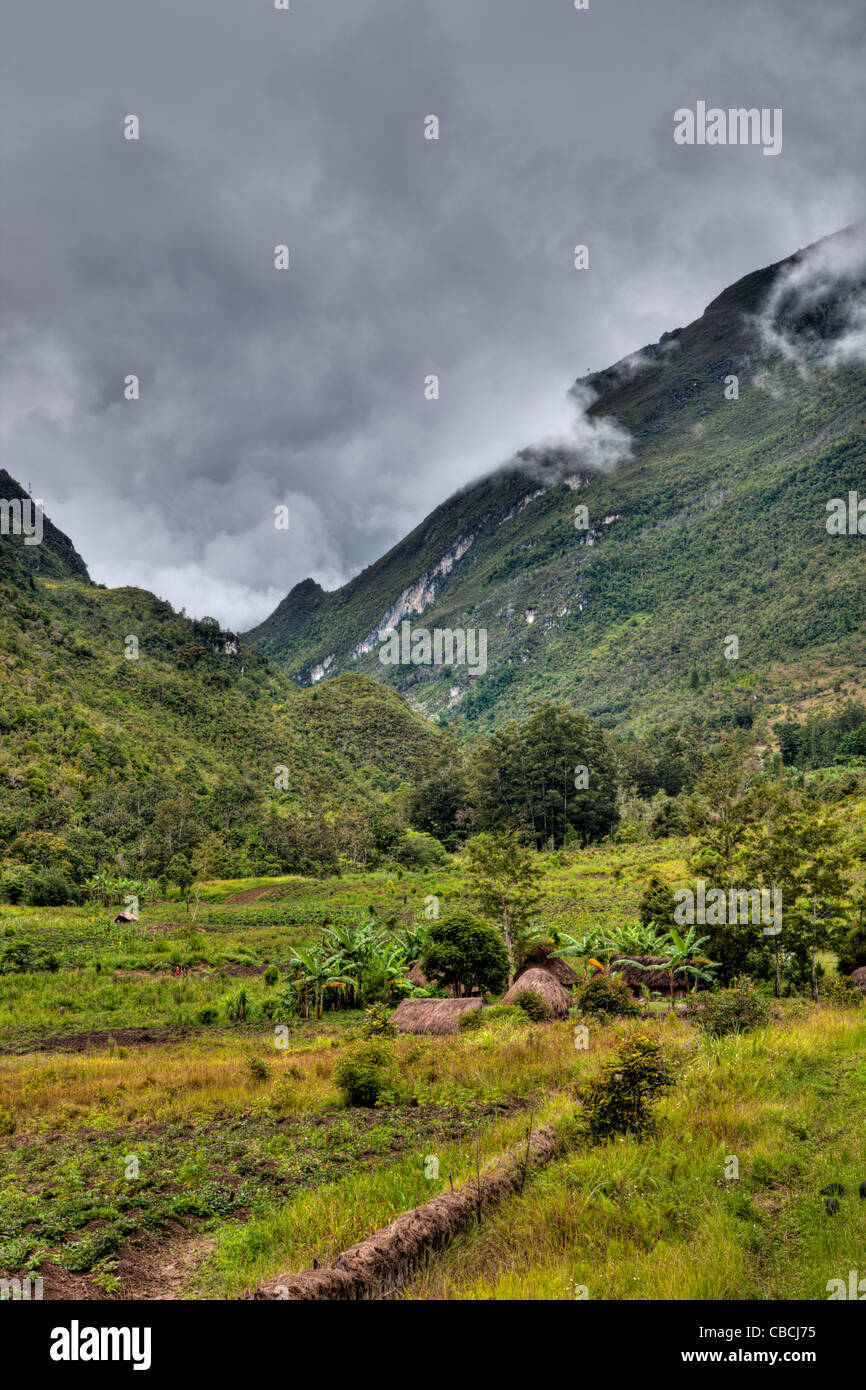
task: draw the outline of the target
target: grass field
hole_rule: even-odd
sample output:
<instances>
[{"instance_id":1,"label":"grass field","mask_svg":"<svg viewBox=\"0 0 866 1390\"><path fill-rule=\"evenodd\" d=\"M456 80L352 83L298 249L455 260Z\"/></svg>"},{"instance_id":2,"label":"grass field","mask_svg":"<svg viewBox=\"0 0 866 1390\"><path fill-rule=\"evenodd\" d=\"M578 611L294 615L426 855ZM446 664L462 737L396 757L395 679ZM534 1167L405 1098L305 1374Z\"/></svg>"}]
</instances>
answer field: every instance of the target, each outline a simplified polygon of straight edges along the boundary
<instances>
[{"instance_id":1,"label":"grass field","mask_svg":"<svg viewBox=\"0 0 866 1390\"><path fill-rule=\"evenodd\" d=\"M523 1192L461 1235L403 1290L403 1299L594 1298L823 1299L827 1281L864 1265L866 1206L856 1193L866 1174L866 1016L863 1009L838 1009L793 998L775 1006L772 1022L757 1032L711 1041L685 1020L656 1016L591 1027L589 1050L576 1049L572 1022L535 1024L504 1018L465 1035L397 1038L395 1091L377 1108L346 1108L333 1073L363 1015L350 1010L292 1024L282 1047L257 1008L274 992L262 978L266 964L285 964L292 947L314 941L325 920L354 922L371 910L385 930L419 919L429 893L450 904L469 900L457 862L435 872L210 882L192 919L181 902L166 901L144 908L138 925L115 927L107 910L3 908L0 941L27 941L56 955L58 970L0 976L0 1272L42 1274L46 1297L242 1298L264 1280L319 1264L437 1193L471 1180L477 1165L525 1138L528 1125L553 1123L563 1134L563 1155L528 1178ZM632 919L652 868L673 883L685 874L686 841L668 841L547 856L540 922L573 931ZM675 1070L675 1086L658 1105L658 1132L652 1139L590 1143L575 1099L577 1089L634 1029L660 1038ZM230 1024L226 1003L241 985L253 1004L253 1022ZM818 1190L832 1180L847 1189L838 1212L828 1216ZM735 1158L739 1179L725 1176Z\"/></svg>"}]
</instances>

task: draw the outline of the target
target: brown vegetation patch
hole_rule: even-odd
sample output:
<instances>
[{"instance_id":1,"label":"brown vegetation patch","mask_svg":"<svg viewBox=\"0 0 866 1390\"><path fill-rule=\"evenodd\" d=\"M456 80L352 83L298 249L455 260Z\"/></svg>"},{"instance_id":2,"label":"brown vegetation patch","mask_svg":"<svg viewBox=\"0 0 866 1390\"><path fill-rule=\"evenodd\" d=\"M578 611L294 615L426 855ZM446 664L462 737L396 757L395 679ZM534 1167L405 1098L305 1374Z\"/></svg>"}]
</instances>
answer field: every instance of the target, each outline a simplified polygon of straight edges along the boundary
<instances>
[{"instance_id":1,"label":"brown vegetation patch","mask_svg":"<svg viewBox=\"0 0 866 1390\"><path fill-rule=\"evenodd\" d=\"M78 1033L65 1033L21 1041L0 1048L0 1055L22 1055L34 1052L65 1052L82 1053L92 1050L103 1050L113 1043L123 1046L172 1043L210 1030L172 1025L164 1026L130 1027L94 1030Z\"/></svg>"}]
</instances>

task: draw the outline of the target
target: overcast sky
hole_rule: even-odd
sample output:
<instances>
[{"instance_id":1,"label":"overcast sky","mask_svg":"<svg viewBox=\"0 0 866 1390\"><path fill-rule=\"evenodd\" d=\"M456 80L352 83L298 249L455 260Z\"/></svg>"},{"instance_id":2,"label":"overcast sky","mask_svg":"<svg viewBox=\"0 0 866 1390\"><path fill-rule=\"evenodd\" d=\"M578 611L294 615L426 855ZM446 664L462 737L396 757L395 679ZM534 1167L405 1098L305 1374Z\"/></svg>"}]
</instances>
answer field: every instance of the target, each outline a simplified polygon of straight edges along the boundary
<instances>
[{"instance_id":1,"label":"overcast sky","mask_svg":"<svg viewBox=\"0 0 866 1390\"><path fill-rule=\"evenodd\" d=\"M863 0L591 0L588 12L562 0L292 0L289 12L252 0L0 0L2 152L0 214L2 401L0 460L72 537L97 581L140 584L188 611L241 629L264 618L294 583L308 575L333 588L386 550L459 485L568 424L565 391L576 376L605 366L695 317L727 283L863 216L862 152L866 145L862 71L866 18ZM759 148L675 146L673 111L696 104L783 108L783 152L767 158ZM134 113L142 125L138 142L123 139L123 118ZM140 375L141 400L123 401L126 374ZM590 269L573 269L575 244L590 245ZM290 270L274 270L274 245L290 246ZM439 374L441 399L425 401L424 378ZM274 529L276 505L289 504L290 530ZM439 117L440 140L424 140L426 116Z\"/></svg>"}]
</instances>

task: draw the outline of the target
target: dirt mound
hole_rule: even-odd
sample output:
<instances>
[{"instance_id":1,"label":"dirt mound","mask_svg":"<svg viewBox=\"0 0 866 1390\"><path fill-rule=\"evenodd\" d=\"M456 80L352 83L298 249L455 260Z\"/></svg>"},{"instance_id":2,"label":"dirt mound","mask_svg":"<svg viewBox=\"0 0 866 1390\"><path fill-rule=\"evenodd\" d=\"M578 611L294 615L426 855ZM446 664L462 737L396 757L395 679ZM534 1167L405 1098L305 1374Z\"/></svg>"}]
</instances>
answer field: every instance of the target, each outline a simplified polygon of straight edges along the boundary
<instances>
[{"instance_id":1,"label":"dirt mound","mask_svg":"<svg viewBox=\"0 0 866 1390\"><path fill-rule=\"evenodd\" d=\"M521 1189L528 1147L524 1141L486 1165L478 1182L472 1181L457 1191L445 1193L395 1219L391 1224L341 1254L325 1268L314 1269L268 1281L251 1296L255 1299L298 1300L373 1300L397 1291L462 1229L477 1218L479 1214ZM545 1127L533 1134L528 1149L528 1164L538 1166L546 1164L558 1153L561 1143L553 1128Z\"/></svg>"}]
</instances>

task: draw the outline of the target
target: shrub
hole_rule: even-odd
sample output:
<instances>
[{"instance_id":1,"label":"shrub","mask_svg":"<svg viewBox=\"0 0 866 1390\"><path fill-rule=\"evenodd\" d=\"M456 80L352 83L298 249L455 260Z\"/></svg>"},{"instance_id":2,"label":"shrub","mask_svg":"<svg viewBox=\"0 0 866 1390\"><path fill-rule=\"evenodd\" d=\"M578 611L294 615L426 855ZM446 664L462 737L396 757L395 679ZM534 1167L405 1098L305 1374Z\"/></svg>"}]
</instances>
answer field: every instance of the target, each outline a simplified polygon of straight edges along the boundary
<instances>
[{"instance_id":1,"label":"shrub","mask_svg":"<svg viewBox=\"0 0 866 1390\"><path fill-rule=\"evenodd\" d=\"M421 967L428 980L436 980L465 994L477 989L481 992L500 992L507 979L508 963L504 945L498 932L489 924L463 909L454 909L437 922L431 923L422 952Z\"/></svg>"},{"instance_id":2,"label":"shrub","mask_svg":"<svg viewBox=\"0 0 866 1390\"><path fill-rule=\"evenodd\" d=\"M32 881L32 876L29 871L22 869L13 869L5 871L0 878L0 901L9 904L18 904L23 902L29 891Z\"/></svg>"},{"instance_id":3,"label":"shrub","mask_svg":"<svg viewBox=\"0 0 866 1390\"><path fill-rule=\"evenodd\" d=\"M856 969L866 964L866 921L860 921L851 928L846 936L839 952L837 967L840 975L848 975Z\"/></svg>"},{"instance_id":4,"label":"shrub","mask_svg":"<svg viewBox=\"0 0 866 1390\"><path fill-rule=\"evenodd\" d=\"M391 1011L390 1006L384 1003L375 1003L365 1011L365 1019L359 1030L359 1034L362 1038L393 1037L396 1031L391 1021Z\"/></svg>"},{"instance_id":5,"label":"shrub","mask_svg":"<svg viewBox=\"0 0 866 1390\"><path fill-rule=\"evenodd\" d=\"M61 869L46 869L34 878L26 895L27 904L31 906L53 906L76 905L81 901L78 892L70 883Z\"/></svg>"},{"instance_id":6,"label":"shrub","mask_svg":"<svg viewBox=\"0 0 866 1390\"><path fill-rule=\"evenodd\" d=\"M743 983L728 989L705 995L692 1006L696 1024L710 1036L719 1037L765 1025L768 1021L772 1005L771 1000L751 985Z\"/></svg>"},{"instance_id":7,"label":"shrub","mask_svg":"<svg viewBox=\"0 0 866 1390\"><path fill-rule=\"evenodd\" d=\"M469 1032L502 1022L509 1022L515 1024L526 1024L529 1020L529 1016L522 1008L515 1005L492 1005L479 1010L468 1011L460 1015L458 1022L458 1030Z\"/></svg>"},{"instance_id":8,"label":"shrub","mask_svg":"<svg viewBox=\"0 0 866 1390\"><path fill-rule=\"evenodd\" d=\"M655 1126L651 1105L653 1099L671 1088L674 1079L672 1070L663 1055L660 1044L654 1038L637 1035L624 1040L618 1044L616 1056L605 1064L599 1074L591 1079L579 1092L582 1107L592 1139L599 1141L621 1133L630 1133L640 1138L652 1132Z\"/></svg>"},{"instance_id":9,"label":"shrub","mask_svg":"<svg viewBox=\"0 0 866 1390\"><path fill-rule=\"evenodd\" d=\"M267 987L274 987L279 983L280 975L278 967L272 964L268 966L264 973L264 982Z\"/></svg>"},{"instance_id":10,"label":"shrub","mask_svg":"<svg viewBox=\"0 0 866 1390\"><path fill-rule=\"evenodd\" d=\"M441 842L429 833L416 831L409 829L405 833L402 843L396 848L395 857L402 866L412 869L438 866L448 862L448 854Z\"/></svg>"},{"instance_id":11,"label":"shrub","mask_svg":"<svg viewBox=\"0 0 866 1390\"><path fill-rule=\"evenodd\" d=\"M549 1021L551 1014L550 1008L546 1001L536 992L527 989L519 992L514 996L514 1003L531 1021L539 1023Z\"/></svg>"},{"instance_id":12,"label":"shrub","mask_svg":"<svg viewBox=\"0 0 866 1390\"><path fill-rule=\"evenodd\" d=\"M380 1039L353 1045L337 1062L334 1075L345 1102L349 1106L374 1106L381 1095L388 1089L394 1057L393 1048L385 1041Z\"/></svg>"},{"instance_id":13,"label":"shrub","mask_svg":"<svg viewBox=\"0 0 866 1390\"><path fill-rule=\"evenodd\" d=\"M653 923L659 930L666 931L675 921L674 914L676 902L673 890L661 880L658 874L653 873L642 896L640 904L640 920L645 927Z\"/></svg>"},{"instance_id":14,"label":"shrub","mask_svg":"<svg viewBox=\"0 0 866 1390\"><path fill-rule=\"evenodd\" d=\"M252 1017L254 1011L254 1007L247 993L246 988L242 986L237 992L226 1000L226 1010L229 1021L235 1023L243 1022Z\"/></svg>"},{"instance_id":15,"label":"shrub","mask_svg":"<svg viewBox=\"0 0 866 1390\"><path fill-rule=\"evenodd\" d=\"M218 1011L214 1006L205 1006L196 1013L196 1023L207 1026L217 1024L219 1016Z\"/></svg>"},{"instance_id":16,"label":"shrub","mask_svg":"<svg viewBox=\"0 0 866 1390\"><path fill-rule=\"evenodd\" d=\"M859 987L854 981L844 976L837 975L825 977L820 988L820 996L824 1002L839 1006L856 1008L862 1004L864 996Z\"/></svg>"},{"instance_id":17,"label":"shrub","mask_svg":"<svg viewBox=\"0 0 866 1390\"><path fill-rule=\"evenodd\" d=\"M579 1011L583 1015L594 1016L602 1018L636 1016L640 1011L632 998L630 990L626 983L618 977L598 974L577 989L575 996L575 1002Z\"/></svg>"},{"instance_id":18,"label":"shrub","mask_svg":"<svg viewBox=\"0 0 866 1390\"><path fill-rule=\"evenodd\" d=\"M264 1081L269 1078L271 1070L269 1064L264 1060L258 1057L247 1057L247 1065L248 1071L252 1079L256 1081Z\"/></svg>"},{"instance_id":19,"label":"shrub","mask_svg":"<svg viewBox=\"0 0 866 1390\"><path fill-rule=\"evenodd\" d=\"M53 953L44 949L35 947L30 941L22 939L5 946L0 953L0 975L36 972L44 970L53 973L59 969L59 961Z\"/></svg>"}]
</instances>

